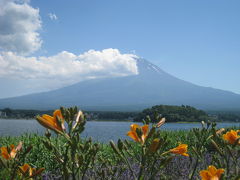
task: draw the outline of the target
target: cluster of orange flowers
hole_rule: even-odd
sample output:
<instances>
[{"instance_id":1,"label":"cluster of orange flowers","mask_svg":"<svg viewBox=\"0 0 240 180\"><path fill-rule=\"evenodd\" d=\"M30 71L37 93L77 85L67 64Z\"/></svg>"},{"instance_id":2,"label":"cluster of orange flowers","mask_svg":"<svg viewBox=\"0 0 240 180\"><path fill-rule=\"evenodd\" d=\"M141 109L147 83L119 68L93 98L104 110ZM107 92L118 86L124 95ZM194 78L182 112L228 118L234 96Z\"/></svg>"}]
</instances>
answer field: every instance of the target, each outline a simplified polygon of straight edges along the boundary
<instances>
[{"instance_id":1,"label":"cluster of orange flowers","mask_svg":"<svg viewBox=\"0 0 240 180\"><path fill-rule=\"evenodd\" d=\"M2 147L0 148L1 150L1 157L6 160L14 160L18 153L22 148L22 142L20 142L16 148L12 143L10 146L11 147ZM31 178L42 173L44 170L44 168L41 168L37 170L36 169L31 167L30 165L26 164L22 165L24 166L19 166L19 170L20 174L26 176L28 172L28 178Z\"/></svg>"},{"instance_id":2,"label":"cluster of orange flowers","mask_svg":"<svg viewBox=\"0 0 240 180\"><path fill-rule=\"evenodd\" d=\"M44 168L40 168L37 170L36 168L32 168L29 164L24 164L24 165L19 167L21 174L26 175L30 178L31 178L42 173L44 170Z\"/></svg>"},{"instance_id":3,"label":"cluster of orange flowers","mask_svg":"<svg viewBox=\"0 0 240 180\"><path fill-rule=\"evenodd\" d=\"M1 147L1 155L4 159L8 160L13 159L16 157L18 151L20 151L22 147L22 142L20 142L18 146L15 148L15 147L12 143L12 145L9 146L11 147Z\"/></svg>"},{"instance_id":4,"label":"cluster of orange flowers","mask_svg":"<svg viewBox=\"0 0 240 180\"><path fill-rule=\"evenodd\" d=\"M142 144L142 145L144 144L146 139L148 135L149 129L149 125L146 125L140 126L137 124L132 124L130 127L130 131L126 134L136 142L138 142ZM188 146L187 144L181 144L175 148L169 150L169 152L176 154L179 154L185 156L190 156L187 154L187 150ZM154 139L157 140L159 139Z\"/></svg>"},{"instance_id":5,"label":"cluster of orange flowers","mask_svg":"<svg viewBox=\"0 0 240 180\"><path fill-rule=\"evenodd\" d=\"M149 129L149 125L146 125L140 126L137 124L132 124L130 127L130 131L126 134L136 142L140 143L143 145L148 135ZM202 180L219 180L221 176L224 172L224 169L216 169L216 167L211 165L212 166L209 166L207 170L204 170L200 171L200 175L202 178ZM240 136L237 134L240 133L240 129L236 131L232 130L223 135L223 139L227 141L230 144L240 144L240 140L239 142ZM168 152L185 156L189 156L189 154L187 154L188 149L188 145L186 144L181 144L176 147L172 149L171 148ZM159 141L159 139L157 138L153 140L153 146L149 148L155 149L153 148L157 147L155 146ZM161 126L165 123L165 119L162 119L157 125L156 127L160 127Z\"/></svg>"}]
</instances>

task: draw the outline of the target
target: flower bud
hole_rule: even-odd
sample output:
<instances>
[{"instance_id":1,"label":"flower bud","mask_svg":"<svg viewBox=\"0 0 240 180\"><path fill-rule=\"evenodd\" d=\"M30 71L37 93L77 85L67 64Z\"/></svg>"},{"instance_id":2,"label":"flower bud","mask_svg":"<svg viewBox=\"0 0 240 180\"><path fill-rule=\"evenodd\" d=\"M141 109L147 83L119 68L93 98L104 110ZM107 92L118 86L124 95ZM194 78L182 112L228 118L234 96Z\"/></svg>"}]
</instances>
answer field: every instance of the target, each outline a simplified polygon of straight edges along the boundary
<instances>
[{"instance_id":1,"label":"flower bud","mask_svg":"<svg viewBox=\"0 0 240 180\"><path fill-rule=\"evenodd\" d=\"M161 118L161 119L156 125L157 128L159 128L165 123L166 119L167 118Z\"/></svg>"},{"instance_id":2,"label":"flower bud","mask_svg":"<svg viewBox=\"0 0 240 180\"><path fill-rule=\"evenodd\" d=\"M84 117L84 115L82 111L79 111L76 117L74 126L73 127L74 130L77 126L79 124L83 121Z\"/></svg>"},{"instance_id":3,"label":"flower bud","mask_svg":"<svg viewBox=\"0 0 240 180\"><path fill-rule=\"evenodd\" d=\"M120 156L121 156L121 155L118 149L115 145L113 141L110 141L110 145L112 148L114 152Z\"/></svg>"},{"instance_id":4,"label":"flower bud","mask_svg":"<svg viewBox=\"0 0 240 180\"><path fill-rule=\"evenodd\" d=\"M159 146L160 139L159 138L155 138L152 142L149 148L150 152L154 153L155 152L156 152Z\"/></svg>"},{"instance_id":5,"label":"flower bud","mask_svg":"<svg viewBox=\"0 0 240 180\"><path fill-rule=\"evenodd\" d=\"M117 144L118 146L118 148L121 152L123 148L123 141L122 143L121 139L119 139Z\"/></svg>"},{"instance_id":6,"label":"flower bud","mask_svg":"<svg viewBox=\"0 0 240 180\"><path fill-rule=\"evenodd\" d=\"M225 130L226 129L222 128L216 131L217 136L218 135L224 132Z\"/></svg>"}]
</instances>

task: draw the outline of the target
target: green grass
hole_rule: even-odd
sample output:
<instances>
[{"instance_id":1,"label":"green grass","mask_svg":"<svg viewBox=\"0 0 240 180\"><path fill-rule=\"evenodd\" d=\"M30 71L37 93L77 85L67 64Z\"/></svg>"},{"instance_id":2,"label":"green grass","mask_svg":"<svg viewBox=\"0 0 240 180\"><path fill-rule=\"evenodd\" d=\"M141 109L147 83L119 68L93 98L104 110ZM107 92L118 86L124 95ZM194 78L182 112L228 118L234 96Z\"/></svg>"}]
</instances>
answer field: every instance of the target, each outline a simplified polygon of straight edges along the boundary
<instances>
[{"instance_id":1,"label":"green grass","mask_svg":"<svg viewBox=\"0 0 240 180\"><path fill-rule=\"evenodd\" d=\"M5 146L12 144L17 145L21 140L23 143L23 148L27 149L28 145L33 147L30 153L28 153L27 158L26 156L25 162L35 166L38 167L43 167L48 171L52 171L56 170L58 165L57 165L55 160L53 154L51 153L47 150L42 142L46 137L35 134L23 134L25 135L14 137L0 137L0 147ZM194 144L192 143L197 143L195 139L194 138L193 132L188 130L180 130L178 131L161 131L161 137L166 137L169 142L166 146L164 146L165 150L168 150L172 148L177 146L180 143L188 144L190 146ZM113 152L109 144L107 143L99 143L100 147L100 151L98 153L97 158L100 158L107 159L113 162L115 161L115 156L116 156ZM58 144L58 148L59 148L63 147L64 143L64 142L63 138L58 137L54 136L56 137L52 137L54 144ZM138 150L139 148L138 144L130 140L131 145ZM84 138L83 141L85 140Z\"/></svg>"},{"instance_id":2,"label":"green grass","mask_svg":"<svg viewBox=\"0 0 240 180\"><path fill-rule=\"evenodd\" d=\"M46 149L42 142L46 137L37 135L38 134L23 134L25 135L15 137L11 136L12 137L0 137L0 147L5 146L12 144L16 145L21 141L23 142L23 146L25 149L29 146L33 147L30 153L27 155L26 162L30 164L33 164L38 167L44 167L48 170L52 170L56 169L56 164L54 160L54 156ZM170 142L165 148L168 149L173 147L176 146L177 142L188 143L192 142L191 141L191 136L189 131L162 131L162 136L168 135L168 138ZM100 150L98 154L98 157L103 157L101 158L112 160L113 162L115 154L113 152L111 148L108 144L99 143L100 147ZM64 142L62 138L53 137L54 142L59 145L59 148L64 145ZM138 148L136 143L130 141L132 145L137 147Z\"/></svg>"}]
</instances>

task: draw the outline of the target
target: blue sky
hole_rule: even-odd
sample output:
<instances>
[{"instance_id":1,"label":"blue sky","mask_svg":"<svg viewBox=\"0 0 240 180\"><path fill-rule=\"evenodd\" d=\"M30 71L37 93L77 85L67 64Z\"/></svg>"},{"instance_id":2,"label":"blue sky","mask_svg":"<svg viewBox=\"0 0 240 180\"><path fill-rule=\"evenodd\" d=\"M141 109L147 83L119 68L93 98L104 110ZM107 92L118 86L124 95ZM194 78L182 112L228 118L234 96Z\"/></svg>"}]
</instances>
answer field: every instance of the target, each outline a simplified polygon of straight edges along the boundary
<instances>
[{"instance_id":1,"label":"blue sky","mask_svg":"<svg viewBox=\"0 0 240 180\"><path fill-rule=\"evenodd\" d=\"M41 1L37 0L32 0L27 4L31 7L39 10L39 16L41 23L41 27L37 29L42 44L35 50L29 50L30 54L24 55L24 57L54 56L65 50L78 56L91 49L98 51L111 48L117 49L123 54L135 54L146 59L155 64L167 72L179 78L199 85L217 88L232 91L240 94L240 35L240 10L239 12L240 2L236 0L229 1L223 0L204 0L200 1L186 0L178 1L180 0L123 0L119 1L107 0L74 0L70 1L62 0ZM2 92L2 97L12 96L22 94L26 87L20 88L21 84L28 84L28 81L5 78L0 76L0 82L4 82L8 81L7 85ZM11 88L18 84L19 91L12 90ZM27 92L32 92L36 91L36 87L31 90L29 87ZM55 18L50 19L50 13L55 15Z\"/></svg>"}]
</instances>

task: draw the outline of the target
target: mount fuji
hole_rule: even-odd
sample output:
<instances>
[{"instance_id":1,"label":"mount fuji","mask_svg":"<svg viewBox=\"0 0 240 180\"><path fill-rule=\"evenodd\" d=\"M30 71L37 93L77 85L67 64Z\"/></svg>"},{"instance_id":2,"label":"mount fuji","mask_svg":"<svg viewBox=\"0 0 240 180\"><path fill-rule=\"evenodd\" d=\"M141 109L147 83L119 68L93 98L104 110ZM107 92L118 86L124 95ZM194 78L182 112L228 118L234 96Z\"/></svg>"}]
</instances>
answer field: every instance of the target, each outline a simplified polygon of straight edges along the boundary
<instances>
[{"instance_id":1,"label":"mount fuji","mask_svg":"<svg viewBox=\"0 0 240 180\"><path fill-rule=\"evenodd\" d=\"M232 92L206 87L199 86L179 79L171 75L144 59L140 58L136 59L139 74L122 77L102 78L87 80L80 82L70 86L47 92L38 93L10 98L0 99L0 108L4 108L7 107L15 109L36 109L43 110L59 108L59 106L75 106L75 105L84 110L97 110L120 111L137 111L150 106L162 104L167 105L187 105L206 110L227 110L240 109L240 95Z\"/></svg>"}]
</instances>

